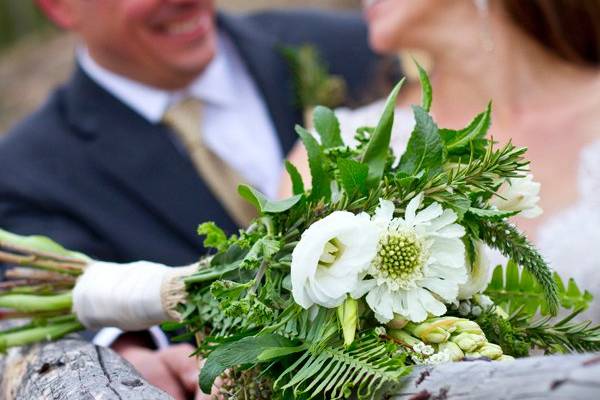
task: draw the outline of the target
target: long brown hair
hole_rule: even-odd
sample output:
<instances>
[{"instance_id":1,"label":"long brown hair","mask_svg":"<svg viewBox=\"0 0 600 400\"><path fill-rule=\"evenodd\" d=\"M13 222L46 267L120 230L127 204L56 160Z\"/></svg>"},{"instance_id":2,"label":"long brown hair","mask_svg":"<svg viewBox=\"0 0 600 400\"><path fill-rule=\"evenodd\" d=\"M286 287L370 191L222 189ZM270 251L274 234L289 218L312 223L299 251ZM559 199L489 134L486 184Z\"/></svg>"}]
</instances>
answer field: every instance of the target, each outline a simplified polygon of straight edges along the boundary
<instances>
[{"instance_id":1,"label":"long brown hair","mask_svg":"<svg viewBox=\"0 0 600 400\"><path fill-rule=\"evenodd\" d=\"M598 66L600 65L600 0L502 0L505 9L516 25L522 29L536 40L562 58L569 61Z\"/></svg>"}]
</instances>

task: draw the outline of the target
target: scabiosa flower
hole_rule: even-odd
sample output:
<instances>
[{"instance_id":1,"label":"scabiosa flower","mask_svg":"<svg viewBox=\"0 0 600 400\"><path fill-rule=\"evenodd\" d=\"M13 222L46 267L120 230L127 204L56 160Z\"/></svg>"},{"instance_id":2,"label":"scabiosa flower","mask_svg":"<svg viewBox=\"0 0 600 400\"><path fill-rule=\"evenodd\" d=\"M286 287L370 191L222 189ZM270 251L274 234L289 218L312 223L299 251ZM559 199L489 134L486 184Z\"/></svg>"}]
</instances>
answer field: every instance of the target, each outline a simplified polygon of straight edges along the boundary
<instances>
[{"instance_id":1,"label":"scabiosa flower","mask_svg":"<svg viewBox=\"0 0 600 400\"><path fill-rule=\"evenodd\" d=\"M371 222L369 215L363 213L358 215L345 211L336 211L312 224L302 235L301 239L294 249L292 255L291 272L292 294L296 303L307 309L315 304L329 308L337 307L346 299L347 295L355 289L361 277L369 266L375 255L377 248L379 233L376 225Z\"/></svg>"},{"instance_id":2,"label":"scabiosa flower","mask_svg":"<svg viewBox=\"0 0 600 400\"><path fill-rule=\"evenodd\" d=\"M380 322L385 323L393 319L395 313L414 322L424 321L429 315L440 316L446 312L445 304L455 301L458 295L458 287L467 281L464 244L461 239L465 232L463 227L455 223L457 216L452 210L442 208L440 204L434 203L417 213L424 195L420 194L409 202L403 218L393 218L394 206L391 201L382 200L372 220L380 230L377 252L367 272L367 279L362 281L353 296L358 297L367 292L366 301Z\"/></svg>"}]
</instances>

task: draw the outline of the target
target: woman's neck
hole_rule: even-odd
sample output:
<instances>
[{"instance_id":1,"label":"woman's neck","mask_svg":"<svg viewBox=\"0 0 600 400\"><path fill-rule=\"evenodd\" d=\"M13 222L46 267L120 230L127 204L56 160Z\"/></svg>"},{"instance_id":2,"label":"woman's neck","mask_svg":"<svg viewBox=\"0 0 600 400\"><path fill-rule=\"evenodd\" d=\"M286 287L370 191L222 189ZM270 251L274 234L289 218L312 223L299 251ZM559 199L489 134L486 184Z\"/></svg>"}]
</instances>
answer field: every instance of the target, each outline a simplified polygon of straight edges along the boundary
<instances>
[{"instance_id":1,"label":"woman's neck","mask_svg":"<svg viewBox=\"0 0 600 400\"><path fill-rule=\"evenodd\" d=\"M460 27L461 34L454 33L445 35L446 41L429 49L433 59L432 82L435 88L436 98L433 110L440 120L445 120L451 125L464 126L466 116L473 115L483 109L489 100L494 99L494 118L496 126L507 128L519 122L524 115L530 116L534 110L548 110L560 100L562 104L579 95L577 88L587 88L582 84L598 77L598 72L562 60L544 48L533 39L509 22L498 12L493 12L490 16L485 27L478 23ZM487 41L494 47L486 50Z\"/></svg>"}]
</instances>

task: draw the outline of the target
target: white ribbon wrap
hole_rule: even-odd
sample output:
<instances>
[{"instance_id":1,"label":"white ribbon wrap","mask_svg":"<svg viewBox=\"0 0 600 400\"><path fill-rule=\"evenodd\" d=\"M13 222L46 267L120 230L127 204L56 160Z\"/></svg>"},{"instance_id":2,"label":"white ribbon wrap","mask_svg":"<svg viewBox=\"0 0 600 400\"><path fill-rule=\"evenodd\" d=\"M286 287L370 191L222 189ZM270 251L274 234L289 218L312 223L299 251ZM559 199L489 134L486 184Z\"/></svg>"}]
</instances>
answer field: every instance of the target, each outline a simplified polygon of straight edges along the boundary
<instances>
[{"instance_id":1,"label":"white ribbon wrap","mask_svg":"<svg viewBox=\"0 0 600 400\"><path fill-rule=\"evenodd\" d=\"M73 310L82 324L86 327L92 329L104 327L115 327L131 331L145 329L157 324L177 318L177 313L170 309L174 304L173 299L168 299L167 293L173 293L173 286L178 283L179 298L183 299L185 294L183 285L180 278L193 272L197 267L196 265L180 268L173 268L160 264L144 261L139 261L128 264L118 264L102 262L94 262L88 265L84 273L78 280L73 291Z\"/></svg>"}]
</instances>

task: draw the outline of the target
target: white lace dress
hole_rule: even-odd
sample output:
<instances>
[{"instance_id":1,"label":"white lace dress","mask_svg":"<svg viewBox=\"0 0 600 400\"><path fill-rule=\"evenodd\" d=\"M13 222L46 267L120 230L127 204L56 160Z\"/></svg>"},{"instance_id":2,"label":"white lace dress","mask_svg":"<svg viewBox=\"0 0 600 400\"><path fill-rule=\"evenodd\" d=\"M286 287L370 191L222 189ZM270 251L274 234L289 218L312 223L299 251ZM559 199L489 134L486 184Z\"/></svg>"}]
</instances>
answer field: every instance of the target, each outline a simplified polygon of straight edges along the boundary
<instances>
[{"instance_id":1,"label":"white lace dress","mask_svg":"<svg viewBox=\"0 0 600 400\"><path fill-rule=\"evenodd\" d=\"M565 279L572 277L582 289L586 289L594 295L595 300L589 310L584 313L583 317L592 319L596 322L600 322L600 139L581 150L578 174L578 200L563 211L550 217L538 228L536 246L551 266L555 270ZM375 126L383 110L384 102L379 101L355 110L343 109L336 110L343 133L347 135L344 139L350 144L353 140L352 135L359 126ZM397 108L395 116L392 138L392 147L396 155L402 154L414 125L412 111L406 108ZM501 262L499 254L490 252L491 262Z\"/></svg>"}]
</instances>

